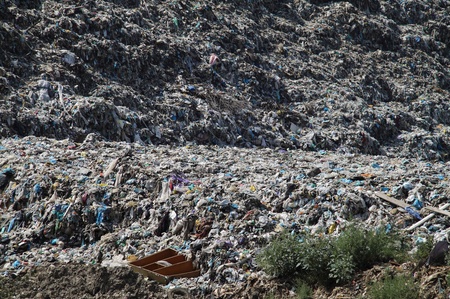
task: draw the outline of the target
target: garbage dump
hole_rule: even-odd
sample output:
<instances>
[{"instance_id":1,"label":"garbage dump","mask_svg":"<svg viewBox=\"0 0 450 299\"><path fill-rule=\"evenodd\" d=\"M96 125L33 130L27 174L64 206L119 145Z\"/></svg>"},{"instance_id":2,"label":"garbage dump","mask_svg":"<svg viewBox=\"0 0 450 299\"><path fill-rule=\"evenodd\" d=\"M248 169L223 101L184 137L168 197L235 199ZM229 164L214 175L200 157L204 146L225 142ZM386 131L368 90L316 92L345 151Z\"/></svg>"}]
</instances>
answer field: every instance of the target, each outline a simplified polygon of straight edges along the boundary
<instances>
[{"instance_id":1,"label":"garbage dump","mask_svg":"<svg viewBox=\"0 0 450 299\"><path fill-rule=\"evenodd\" d=\"M330 150L345 153L386 154L391 150L402 156L414 155L426 159L447 159L448 137L449 48L448 3L439 0L419 2L367 1L363 4L355 1L282 1L279 6L267 1L213 1L161 3L157 1L81 1L71 4L52 1L6 1L2 1L0 34L4 45L0 52L1 93L5 101L1 117L3 125L0 135L6 137L31 135L82 141L91 132L109 140L172 145L203 144L230 145L244 147L261 146L308 150Z\"/></svg>"},{"instance_id":2,"label":"garbage dump","mask_svg":"<svg viewBox=\"0 0 450 299\"><path fill-rule=\"evenodd\" d=\"M303 152L287 150L260 149L256 150L235 147L201 146L178 147L132 144L124 142L107 142L88 137L86 142L77 145L68 139L58 140L39 137L7 138L2 141L2 154L0 164L6 167L3 173L14 170L14 176L2 191L1 248L3 273L21 273L47 263L68 264L99 264L107 266L127 265L132 256L141 258L169 248L181 253L195 263L201 274L197 279L181 278L170 282L173 286L187 288L193 295L206 296L224 284L241 284L244 288L256 275L264 276L255 262L255 254L270 240L282 231L309 230L312 234L337 233L347 223L356 219L371 227L387 224L398 229L407 230L414 241L426 238L445 238L448 228L449 216L438 207L448 201L448 163L444 163L363 155L341 155L331 152ZM420 223L417 214L429 220ZM415 201L420 201L424 208L418 209ZM411 194L415 194L414 202L408 199ZM404 204L398 205L392 204L395 200Z\"/></svg>"},{"instance_id":3,"label":"garbage dump","mask_svg":"<svg viewBox=\"0 0 450 299\"><path fill-rule=\"evenodd\" d=\"M254 258L281 232L336 236L352 221L370 228L388 227L405 232L415 248L429 240L442 245L450 233L448 204L450 63L450 3L439 0L417 1L378 0L354 1L285 0L279 1L161 1L155 0L101 1L0 0L0 233L0 297L46 298L50 297L79 298L130 297L260 298L266 294L292 295L293 289L263 272ZM164 250L174 250L200 271L197 277L176 277L162 286L130 270L129 263ZM317 290L316 298L339 298L344 291L338 287L333 292ZM79 277L89 276L86 290L80 287ZM349 297L362 295L363 288L353 288ZM430 299L441 291L435 287L427 289ZM434 252L423 265L435 265ZM35 287L27 288L33 280L42 282ZM434 276L427 284L438 282Z\"/></svg>"}]
</instances>

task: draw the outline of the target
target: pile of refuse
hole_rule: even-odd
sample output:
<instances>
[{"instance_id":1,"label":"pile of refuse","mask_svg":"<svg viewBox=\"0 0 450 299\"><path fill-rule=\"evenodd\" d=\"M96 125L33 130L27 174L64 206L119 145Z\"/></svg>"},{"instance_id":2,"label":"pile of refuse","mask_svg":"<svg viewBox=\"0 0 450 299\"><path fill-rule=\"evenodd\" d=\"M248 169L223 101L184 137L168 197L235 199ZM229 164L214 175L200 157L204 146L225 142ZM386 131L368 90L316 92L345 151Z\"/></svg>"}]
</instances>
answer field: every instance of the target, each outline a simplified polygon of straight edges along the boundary
<instances>
[{"instance_id":1,"label":"pile of refuse","mask_svg":"<svg viewBox=\"0 0 450 299\"><path fill-rule=\"evenodd\" d=\"M448 234L449 163L450 33L450 2L441 0L368 0L362 1L286 0L164 1L154 0L100 1L1 0L0 13L0 277L20 277L45 264L122 266L133 260L169 248L187 256L202 273L198 278L179 278L167 284L167 289L188 290L190 295L225 298L238 289L252 299L280 285L262 283L268 278L255 263L255 256L279 233L337 234L351 221L361 221L366 227L405 230L415 247L427 240L444 240Z\"/></svg>"},{"instance_id":2,"label":"pile of refuse","mask_svg":"<svg viewBox=\"0 0 450 299\"><path fill-rule=\"evenodd\" d=\"M0 37L3 45L0 50L0 93L3 99L0 114L2 125L0 136L6 137L35 135L59 139L68 138L80 142L90 133L99 134L108 140L170 145L208 144L247 147L259 146L309 150L331 150L343 153L414 155L426 159L448 159L448 102L450 86L449 65L449 3L445 1L321 1L315 0L277 1L185 1L163 2L156 0L128 1L78 1L74 2L5 0L0 2Z\"/></svg>"},{"instance_id":3,"label":"pile of refuse","mask_svg":"<svg viewBox=\"0 0 450 299\"><path fill-rule=\"evenodd\" d=\"M34 267L51 263L99 264L109 266L124 266L131 257L142 257L170 247L192 259L202 274L196 278L180 278L170 283L168 287L184 287L200 296L207 295L224 286L246 285L253 280L266 276L255 263L256 254L282 231L316 234L336 234L351 221L362 221L366 227L405 230L416 245L429 240L445 238L449 232L447 212L431 214L429 210L448 201L448 163L350 154L338 155L333 152L306 152L295 150L251 149L211 146L145 146L134 143L101 141L97 136L89 135L83 143L38 137L8 138L2 140L0 164L3 168L0 180L2 190L0 205L3 211L0 217L0 265L3 275L17 275ZM407 203L407 207L384 200L389 195L388 199Z\"/></svg>"}]
</instances>

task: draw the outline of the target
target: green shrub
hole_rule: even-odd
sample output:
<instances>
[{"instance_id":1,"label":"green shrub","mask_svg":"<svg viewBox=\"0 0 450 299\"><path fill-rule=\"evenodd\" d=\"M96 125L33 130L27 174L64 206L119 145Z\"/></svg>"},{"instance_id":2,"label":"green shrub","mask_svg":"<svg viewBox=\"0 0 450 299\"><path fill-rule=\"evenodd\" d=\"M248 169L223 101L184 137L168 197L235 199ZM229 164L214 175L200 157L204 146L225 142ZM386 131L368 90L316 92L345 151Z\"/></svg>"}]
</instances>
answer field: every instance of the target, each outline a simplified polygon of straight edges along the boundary
<instances>
[{"instance_id":1,"label":"green shrub","mask_svg":"<svg viewBox=\"0 0 450 299\"><path fill-rule=\"evenodd\" d=\"M340 254L338 255L332 255L331 260L328 265L329 274L329 278L333 280L337 283L345 282L350 280L353 276L355 265L353 259L353 257L349 255Z\"/></svg>"},{"instance_id":2,"label":"green shrub","mask_svg":"<svg viewBox=\"0 0 450 299\"><path fill-rule=\"evenodd\" d=\"M403 259L403 254L400 235L392 233L388 234L384 230L380 231L374 230L366 230L353 225L352 225L345 229L334 242L334 256L338 257L343 256L348 256L352 257L352 261L356 269L364 270L369 268L378 263L388 261L391 259Z\"/></svg>"},{"instance_id":3,"label":"green shrub","mask_svg":"<svg viewBox=\"0 0 450 299\"><path fill-rule=\"evenodd\" d=\"M428 238L426 242L420 243L419 243L417 247L417 251L414 253L412 257L414 261L419 262L427 258L431 251L433 247L433 240L432 238Z\"/></svg>"},{"instance_id":4,"label":"green shrub","mask_svg":"<svg viewBox=\"0 0 450 299\"><path fill-rule=\"evenodd\" d=\"M303 241L300 246L300 257L297 266L297 272L299 277L311 284L320 283L325 285L329 284L329 274L328 267L331 262L332 243L330 238L309 236L303 238Z\"/></svg>"},{"instance_id":5,"label":"green shrub","mask_svg":"<svg viewBox=\"0 0 450 299\"><path fill-rule=\"evenodd\" d=\"M296 298L299 299L309 299L313 298L313 290L305 281L301 280L297 280L295 287Z\"/></svg>"},{"instance_id":6,"label":"green shrub","mask_svg":"<svg viewBox=\"0 0 450 299\"><path fill-rule=\"evenodd\" d=\"M337 237L327 236L323 237L311 236L293 236L285 233L271 242L257 257L257 263L266 273L278 277L299 277L310 284L318 283L325 285L348 282L352 278L355 271L367 269L375 264L393 259L401 259L406 250L402 248L399 235L385 233L372 230L367 230L351 225Z\"/></svg>"},{"instance_id":7,"label":"green shrub","mask_svg":"<svg viewBox=\"0 0 450 299\"><path fill-rule=\"evenodd\" d=\"M401 275L392 277L393 276L386 276L383 280L376 283L369 289L368 296L371 299L415 299L419 298L419 288L415 285L412 277Z\"/></svg>"},{"instance_id":8,"label":"green shrub","mask_svg":"<svg viewBox=\"0 0 450 299\"><path fill-rule=\"evenodd\" d=\"M295 237L286 233L284 233L273 241L258 255L256 260L259 266L267 273L273 276L280 277L285 277L293 274L296 270L297 265L300 259L301 253L301 248L299 240Z\"/></svg>"}]
</instances>

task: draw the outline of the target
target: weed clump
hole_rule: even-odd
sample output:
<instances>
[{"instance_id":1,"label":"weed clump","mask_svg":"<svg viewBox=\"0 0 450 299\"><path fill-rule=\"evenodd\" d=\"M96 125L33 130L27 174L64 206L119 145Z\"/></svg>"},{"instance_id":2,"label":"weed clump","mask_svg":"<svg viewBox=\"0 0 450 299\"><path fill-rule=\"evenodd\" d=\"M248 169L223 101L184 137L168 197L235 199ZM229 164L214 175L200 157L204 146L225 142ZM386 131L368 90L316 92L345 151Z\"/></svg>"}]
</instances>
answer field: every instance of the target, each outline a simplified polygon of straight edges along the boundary
<instances>
[{"instance_id":1,"label":"weed clump","mask_svg":"<svg viewBox=\"0 0 450 299\"><path fill-rule=\"evenodd\" d=\"M295 286L296 292L296 298L299 299L312 299L313 297L313 290L306 282L301 280L297 280Z\"/></svg>"},{"instance_id":2,"label":"weed clump","mask_svg":"<svg viewBox=\"0 0 450 299\"><path fill-rule=\"evenodd\" d=\"M356 271L367 269L376 264L392 260L403 261L405 257L403 245L398 234L388 233L383 230L368 230L351 224L337 237L327 235L323 236L299 235L282 234L268 245L257 257L257 263L268 274L278 277L298 277L310 284L318 284L327 285L340 284L350 281Z\"/></svg>"},{"instance_id":3,"label":"weed clump","mask_svg":"<svg viewBox=\"0 0 450 299\"><path fill-rule=\"evenodd\" d=\"M401 299L415 299L419 298L419 291L418 286L414 284L413 278L409 276L399 275L395 276L388 276L371 286L368 293L368 297L371 299L386 299L390 298Z\"/></svg>"},{"instance_id":4,"label":"weed clump","mask_svg":"<svg viewBox=\"0 0 450 299\"><path fill-rule=\"evenodd\" d=\"M428 238L426 241L418 244L417 249L412 256L415 261L419 262L427 258L433 248L433 240L432 238Z\"/></svg>"},{"instance_id":5,"label":"weed clump","mask_svg":"<svg viewBox=\"0 0 450 299\"><path fill-rule=\"evenodd\" d=\"M257 256L257 262L261 268L263 268L266 273L276 277L285 277L295 272L299 261L302 255L302 248L301 244L297 238L288 234L282 234L267 246L262 253Z\"/></svg>"}]
</instances>

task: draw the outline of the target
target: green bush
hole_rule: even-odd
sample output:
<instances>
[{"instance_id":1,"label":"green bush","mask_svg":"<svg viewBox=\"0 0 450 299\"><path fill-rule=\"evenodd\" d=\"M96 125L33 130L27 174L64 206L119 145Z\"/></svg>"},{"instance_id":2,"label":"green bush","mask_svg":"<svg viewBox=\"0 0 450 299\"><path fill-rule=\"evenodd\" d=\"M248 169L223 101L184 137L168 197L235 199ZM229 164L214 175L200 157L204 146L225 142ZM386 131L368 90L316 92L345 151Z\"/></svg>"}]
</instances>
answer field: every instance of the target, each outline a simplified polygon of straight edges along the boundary
<instances>
[{"instance_id":1,"label":"green bush","mask_svg":"<svg viewBox=\"0 0 450 299\"><path fill-rule=\"evenodd\" d=\"M332 244L330 238L308 236L303 238L303 242L299 245L301 254L297 266L297 273L299 277L312 284L319 282L323 284L328 284L329 276L328 267L331 261Z\"/></svg>"},{"instance_id":2,"label":"green bush","mask_svg":"<svg viewBox=\"0 0 450 299\"><path fill-rule=\"evenodd\" d=\"M432 238L428 238L426 242L420 243L419 243L417 247L417 251L414 253L412 257L414 261L419 262L427 258L431 251L433 247L433 240Z\"/></svg>"},{"instance_id":3,"label":"green bush","mask_svg":"<svg viewBox=\"0 0 450 299\"><path fill-rule=\"evenodd\" d=\"M401 275L392 277L390 276L385 277L382 281L376 283L369 289L368 296L371 299L415 299L419 298L419 288L415 285L412 277Z\"/></svg>"},{"instance_id":4,"label":"green bush","mask_svg":"<svg viewBox=\"0 0 450 299\"><path fill-rule=\"evenodd\" d=\"M334 256L348 256L352 257L352 261L356 269L362 270L367 269L378 263L388 261L391 259L403 259L403 253L400 235L392 233L388 234L384 230L380 231L374 230L366 230L353 225L351 225L344 231L341 234L334 242Z\"/></svg>"},{"instance_id":5,"label":"green bush","mask_svg":"<svg viewBox=\"0 0 450 299\"><path fill-rule=\"evenodd\" d=\"M280 277L285 277L294 273L296 270L297 265L301 257L301 248L300 243L296 237L285 233L274 240L258 255L256 260L259 266L267 273L273 276Z\"/></svg>"},{"instance_id":6,"label":"green bush","mask_svg":"<svg viewBox=\"0 0 450 299\"><path fill-rule=\"evenodd\" d=\"M402 259L405 251L402 247L400 235L388 234L383 231L367 230L351 225L337 237L327 236L323 237L311 236L293 236L285 233L273 241L257 256L257 263L266 273L278 277L298 277L311 284L319 283L325 285L348 282L352 278L355 271L367 269L375 264L393 259Z\"/></svg>"},{"instance_id":7,"label":"green bush","mask_svg":"<svg viewBox=\"0 0 450 299\"><path fill-rule=\"evenodd\" d=\"M313 298L313 291L312 289L305 281L301 280L297 280L295 287L296 291L295 291L297 299L309 299Z\"/></svg>"},{"instance_id":8,"label":"green bush","mask_svg":"<svg viewBox=\"0 0 450 299\"><path fill-rule=\"evenodd\" d=\"M355 265L353 259L353 257L349 255L340 254L338 255L332 255L331 260L328 265L329 274L329 278L334 280L337 283L349 281L353 276Z\"/></svg>"}]
</instances>

